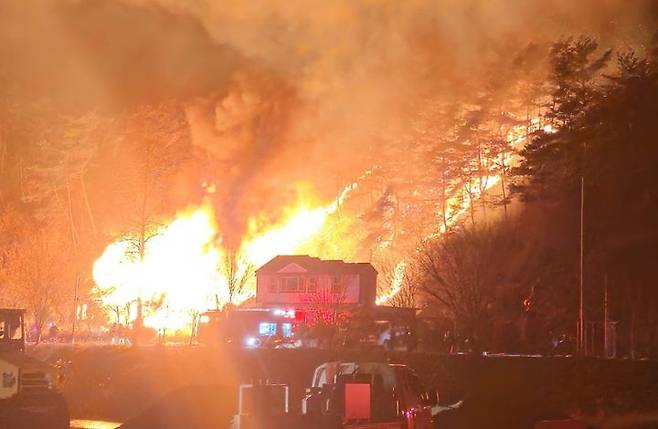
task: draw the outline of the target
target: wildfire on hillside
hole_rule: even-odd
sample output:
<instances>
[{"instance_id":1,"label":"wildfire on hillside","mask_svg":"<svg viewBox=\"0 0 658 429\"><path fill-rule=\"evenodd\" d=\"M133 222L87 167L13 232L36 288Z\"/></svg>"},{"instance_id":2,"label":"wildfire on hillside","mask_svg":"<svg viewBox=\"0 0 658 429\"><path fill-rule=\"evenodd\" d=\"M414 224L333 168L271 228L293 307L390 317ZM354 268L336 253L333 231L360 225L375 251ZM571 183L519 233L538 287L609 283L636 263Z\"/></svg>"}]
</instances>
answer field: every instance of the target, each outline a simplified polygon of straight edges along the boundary
<instances>
[{"instance_id":1,"label":"wildfire on hillside","mask_svg":"<svg viewBox=\"0 0 658 429\"><path fill-rule=\"evenodd\" d=\"M339 235L327 221L359 185L355 182L344 188L333 201L323 205L305 188L295 204L283 210L283 220L271 225L255 217L249 218L247 230L238 249L231 252L223 244L215 209L209 201L181 212L171 221L158 228L148 242L143 256L135 255L130 238L122 237L109 245L94 265L93 276L101 302L118 322L124 313L124 324L135 320L137 301L144 304L144 325L163 332L172 332L188 330L195 315L210 308L221 308L227 304L239 305L255 294L255 270L277 255L305 253L325 256L321 247L322 238L331 237L331 242L338 243L343 256L356 250L347 248L359 245ZM483 170L484 176L473 178L471 182L458 184L448 204L447 222L438 222L435 230L427 238L439 236L461 220L484 194L491 192L501 181L503 172L492 168ZM402 258L395 265L390 284L382 289L376 301L378 305L386 304L403 289L408 261ZM525 140L528 129L521 126L512 128L507 137L513 149L520 147ZM513 153L502 153L491 165L513 166L516 161ZM207 192L212 193L215 184L204 184ZM530 123L533 129L541 127L537 119Z\"/></svg>"}]
</instances>

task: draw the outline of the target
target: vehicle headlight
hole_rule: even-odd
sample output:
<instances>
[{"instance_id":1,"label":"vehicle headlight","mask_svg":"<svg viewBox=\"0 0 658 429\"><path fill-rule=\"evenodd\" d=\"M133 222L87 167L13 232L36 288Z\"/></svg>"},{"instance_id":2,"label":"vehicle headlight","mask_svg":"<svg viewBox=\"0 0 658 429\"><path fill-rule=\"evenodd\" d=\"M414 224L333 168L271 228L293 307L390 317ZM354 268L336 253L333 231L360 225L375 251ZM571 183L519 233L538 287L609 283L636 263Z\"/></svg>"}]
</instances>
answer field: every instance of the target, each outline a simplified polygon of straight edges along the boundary
<instances>
[{"instance_id":1,"label":"vehicle headlight","mask_svg":"<svg viewBox=\"0 0 658 429\"><path fill-rule=\"evenodd\" d=\"M254 348L259 346L260 345L260 341L258 338L252 337L246 337L244 343L246 347Z\"/></svg>"}]
</instances>

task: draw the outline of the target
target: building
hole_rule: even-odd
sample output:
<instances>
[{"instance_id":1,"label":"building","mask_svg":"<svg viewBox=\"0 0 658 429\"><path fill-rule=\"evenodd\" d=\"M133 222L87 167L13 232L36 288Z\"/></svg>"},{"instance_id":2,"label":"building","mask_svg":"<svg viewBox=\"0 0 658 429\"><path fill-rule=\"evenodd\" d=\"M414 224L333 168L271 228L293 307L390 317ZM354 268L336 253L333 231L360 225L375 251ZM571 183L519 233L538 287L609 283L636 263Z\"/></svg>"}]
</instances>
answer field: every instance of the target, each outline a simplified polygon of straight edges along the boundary
<instances>
[{"instance_id":1,"label":"building","mask_svg":"<svg viewBox=\"0 0 658 429\"><path fill-rule=\"evenodd\" d=\"M295 332L302 326L311 326L318 322L329 323L340 318L349 318L357 311L372 321L375 326L371 336L376 343L382 345L395 343L395 338L409 337L415 328L415 310L376 305L377 271L370 263L349 263L339 260L324 260L306 255L279 255L256 270L256 296L231 312L209 311L200 318L199 337L202 342L213 342L218 340L250 348L275 345L295 340ZM349 332L342 335L349 336Z\"/></svg>"},{"instance_id":2,"label":"building","mask_svg":"<svg viewBox=\"0 0 658 429\"><path fill-rule=\"evenodd\" d=\"M375 306L377 282L377 272L370 263L347 263L340 260L324 260L306 255L282 255L276 257L261 267L256 271L257 285L255 306L278 306L296 308L303 308L321 303L328 304L338 304L342 306Z\"/></svg>"}]
</instances>

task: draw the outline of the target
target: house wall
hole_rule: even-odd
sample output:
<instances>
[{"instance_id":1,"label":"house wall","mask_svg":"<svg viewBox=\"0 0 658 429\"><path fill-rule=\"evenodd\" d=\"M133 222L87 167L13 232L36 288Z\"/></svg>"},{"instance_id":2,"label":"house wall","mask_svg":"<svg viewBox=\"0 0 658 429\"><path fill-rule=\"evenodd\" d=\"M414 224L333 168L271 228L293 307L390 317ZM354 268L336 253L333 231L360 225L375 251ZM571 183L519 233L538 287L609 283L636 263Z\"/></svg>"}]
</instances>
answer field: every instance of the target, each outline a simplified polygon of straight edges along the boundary
<instances>
[{"instance_id":1,"label":"house wall","mask_svg":"<svg viewBox=\"0 0 658 429\"><path fill-rule=\"evenodd\" d=\"M353 304L360 303L361 293L358 274L346 274L334 276L328 274L318 275L303 273L277 273L275 274L258 274L257 279L257 294L256 301L261 304L295 304L330 303ZM296 292L286 291L286 285L289 279L295 279L303 284L302 291ZM318 283L315 291L308 289L314 280ZM332 288L332 284L338 282L340 288Z\"/></svg>"},{"instance_id":2,"label":"house wall","mask_svg":"<svg viewBox=\"0 0 658 429\"><path fill-rule=\"evenodd\" d=\"M377 285L377 272L373 271L367 271L359 276L360 278L360 303L364 305L374 305L376 301Z\"/></svg>"}]
</instances>

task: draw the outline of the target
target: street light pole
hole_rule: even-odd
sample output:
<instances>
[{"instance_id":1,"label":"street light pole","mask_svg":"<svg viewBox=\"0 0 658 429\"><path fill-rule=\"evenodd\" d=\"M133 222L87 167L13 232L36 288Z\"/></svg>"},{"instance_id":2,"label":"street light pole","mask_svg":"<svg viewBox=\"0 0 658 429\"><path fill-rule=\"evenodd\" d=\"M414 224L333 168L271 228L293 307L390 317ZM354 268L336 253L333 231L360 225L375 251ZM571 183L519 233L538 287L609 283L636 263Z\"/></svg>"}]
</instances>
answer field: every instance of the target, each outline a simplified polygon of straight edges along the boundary
<instances>
[{"instance_id":1,"label":"street light pole","mask_svg":"<svg viewBox=\"0 0 658 429\"><path fill-rule=\"evenodd\" d=\"M579 311L579 336L578 341L580 355L586 355L586 334L585 323L584 300L584 175L581 175L581 187L580 191L581 196L580 207L580 259L579 264L580 272Z\"/></svg>"},{"instance_id":2,"label":"street light pole","mask_svg":"<svg viewBox=\"0 0 658 429\"><path fill-rule=\"evenodd\" d=\"M609 312L608 305L608 275L606 272L604 275L604 358L610 358L610 354L609 351L610 347L609 336Z\"/></svg>"}]
</instances>

